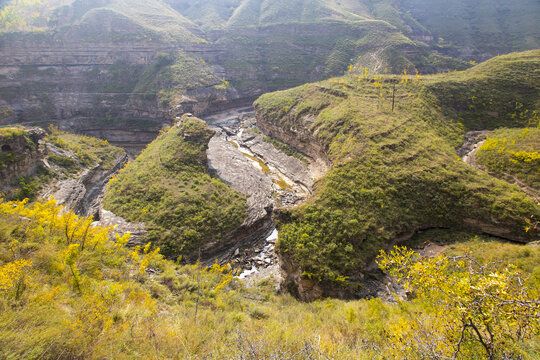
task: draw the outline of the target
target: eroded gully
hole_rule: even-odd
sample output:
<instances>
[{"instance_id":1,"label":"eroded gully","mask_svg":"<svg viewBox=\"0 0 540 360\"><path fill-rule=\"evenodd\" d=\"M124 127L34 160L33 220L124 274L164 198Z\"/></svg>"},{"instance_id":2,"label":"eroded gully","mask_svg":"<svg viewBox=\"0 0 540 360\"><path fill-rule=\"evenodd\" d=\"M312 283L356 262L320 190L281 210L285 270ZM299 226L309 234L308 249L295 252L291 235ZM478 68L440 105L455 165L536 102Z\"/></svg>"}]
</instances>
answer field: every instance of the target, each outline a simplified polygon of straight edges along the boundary
<instances>
[{"instance_id":1,"label":"eroded gully","mask_svg":"<svg viewBox=\"0 0 540 360\"><path fill-rule=\"evenodd\" d=\"M274 208L295 206L303 202L311 194L315 171L307 160L287 155L268 142L256 126L256 119L252 108L238 108L203 118L216 133L210 141L207 153L209 169L232 188L242 193L247 197L248 213L243 225L247 228L263 219L269 219L263 235L237 247L227 260L243 270L239 276L249 284L264 279L273 279L277 286L281 281L281 274L279 260L274 248L278 234L270 215Z\"/></svg>"}]
</instances>

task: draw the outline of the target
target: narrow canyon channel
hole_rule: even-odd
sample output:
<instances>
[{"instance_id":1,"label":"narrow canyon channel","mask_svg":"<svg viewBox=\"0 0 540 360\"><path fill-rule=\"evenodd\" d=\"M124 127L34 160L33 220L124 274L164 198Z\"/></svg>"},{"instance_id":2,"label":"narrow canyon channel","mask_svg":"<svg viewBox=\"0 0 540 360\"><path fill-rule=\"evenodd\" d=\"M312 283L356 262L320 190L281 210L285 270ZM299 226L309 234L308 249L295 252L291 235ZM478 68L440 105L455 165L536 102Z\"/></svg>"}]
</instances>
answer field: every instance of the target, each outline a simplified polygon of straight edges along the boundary
<instances>
[{"instance_id":1,"label":"narrow canyon channel","mask_svg":"<svg viewBox=\"0 0 540 360\"><path fill-rule=\"evenodd\" d=\"M311 193L313 185L313 174L309 160L300 154L287 155L271 143L277 140L265 137L257 127L253 108L247 107L233 109L203 118L216 133L210 141L207 153L209 169L234 189L244 194L247 198L249 208L245 225L255 224L265 218L270 220L263 235L249 244L238 248L226 259L242 270L239 277L250 284L262 279L273 278L277 286L281 281L279 260L274 248L279 234L272 221L272 210L278 207L294 206L303 202Z\"/></svg>"}]
</instances>

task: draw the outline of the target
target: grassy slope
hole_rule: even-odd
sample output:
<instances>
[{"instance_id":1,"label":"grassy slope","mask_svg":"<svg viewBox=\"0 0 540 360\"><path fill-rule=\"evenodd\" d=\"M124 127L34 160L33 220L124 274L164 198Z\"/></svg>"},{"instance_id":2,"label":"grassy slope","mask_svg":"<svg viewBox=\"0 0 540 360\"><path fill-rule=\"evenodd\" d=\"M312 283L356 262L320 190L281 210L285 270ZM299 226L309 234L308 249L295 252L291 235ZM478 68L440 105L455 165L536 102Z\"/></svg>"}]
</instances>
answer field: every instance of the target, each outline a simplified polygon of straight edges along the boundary
<instances>
[{"instance_id":1,"label":"grassy slope","mask_svg":"<svg viewBox=\"0 0 540 360\"><path fill-rule=\"evenodd\" d=\"M540 144L540 128L527 128L525 129L499 129L489 134L487 141L480 148L476 155L478 163L486 167L488 171L504 179L509 178L508 180L512 182L511 178L515 177L533 189L540 191L540 156L539 152Z\"/></svg>"},{"instance_id":2,"label":"grassy slope","mask_svg":"<svg viewBox=\"0 0 540 360\"><path fill-rule=\"evenodd\" d=\"M502 125L522 126L530 120L512 118L514 110L506 104L509 97L518 101L531 111L537 109L539 51L501 57L465 72L433 76L397 84L396 111L391 113L391 83L383 82L382 98L372 78L368 81L352 76L265 95L257 100L256 107L259 117L288 131L300 126L309 126L315 140L327 148L334 167L318 184L314 198L309 203L281 217L279 250L294 259L304 270L323 280L339 280L344 276L354 276L383 248L394 239L415 229L430 227L464 227L464 219L492 219L518 237L534 236L524 232L525 218L540 211L538 207L516 188L470 168L457 157L453 149L460 145L464 129L481 125L494 127ZM492 104L481 110L468 108L476 101L467 95L481 89L492 96ZM492 124L487 122L489 108L499 112ZM302 122L305 117L313 120L307 125ZM386 77L387 81L402 80L396 77Z\"/></svg>"},{"instance_id":3,"label":"grassy slope","mask_svg":"<svg viewBox=\"0 0 540 360\"><path fill-rule=\"evenodd\" d=\"M427 85L427 90L435 96L440 104L445 115L462 123L469 129L492 129L502 126L516 127L535 126L533 112L539 108L540 69L538 65L539 50L530 51L493 58L476 66L465 72L458 72L448 76L443 75L434 77Z\"/></svg>"},{"instance_id":4,"label":"grassy slope","mask_svg":"<svg viewBox=\"0 0 540 360\"><path fill-rule=\"evenodd\" d=\"M197 1L183 0L164 0L172 7L196 23L206 28L212 29L222 27L229 19L236 8L241 4L242 0L201 0Z\"/></svg>"},{"instance_id":5,"label":"grassy slope","mask_svg":"<svg viewBox=\"0 0 540 360\"><path fill-rule=\"evenodd\" d=\"M162 104L169 104L173 102L177 104L181 102L181 96L187 91L199 88L213 88L217 90L226 90L227 86L225 86L212 67L207 64L201 57L197 59L188 55L183 50L179 50L173 53L161 53L157 54L154 63L145 69L143 73L137 78L137 82L133 90L135 93L156 93Z\"/></svg>"},{"instance_id":6,"label":"grassy slope","mask_svg":"<svg viewBox=\"0 0 540 360\"><path fill-rule=\"evenodd\" d=\"M19 200L26 198L35 200L41 188L56 179L69 177L83 170L99 166L105 170L111 170L115 165L118 158L126 153L122 149L111 145L106 141L91 137L63 132L53 129L52 133L43 140L58 147L64 153L60 155L49 153L46 159L50 164L54 165L54 169L48 169L41 165L37 169L36 173L31 176L24 176L17 179L10 185L10 190L3 194L5 198ZM27 131L12 129L0 129L0 137L24 136L29 148L34 149L37 145L28 136ZM12 153L0 155L0 167L4 166L9 163L20 161L22 154Z\"/></svg>"},{"instance_id":7,"label":"grassy slope","mask_svg":"<svg viewBox=\"0 0 540 360\"><path fill-rule=\"evenodd\" d=\"M237 89L242 91L258 89L273 90L293 87L304 83L342 74L352 62L392 73L400 73L405 67L413 71L417 67L422 73L446 69L464 69L468 65L456 60L450 61L446 58L437 55L429 54L427 47L412 41L387 22L376 20L348 21L339 20L320 20L322 21L266 25L262 25L258 27L228 28L217 42L226 47L223 65L228 73L235 74L230 83Z\"/></svg>"},{"instance_id":8,"label":"grassy slope","mask_svg":"<svg viewBox=\"0 0 540 360\"><path fill-rule=\"evenodd\" d=\"M145 221L149 232L148 239L161 247L163 255L175 258L182 254L193 254L202 243L213 241L217 241L242 224L247 206L245 199L238 193L230 189L220 180L210 177L206 171L206 148L212 133L203 121L193 118L188 118L162 134L147 147L138 158L129 164L109 185L104 201L104 207L133 222Z\"/></svg>"},{"instance_id":9,"label":"grassy slope","mask_svg":"<svg viewBox=\"0 0 540 360\"><path fill-rule=\"evenodd\" d=\"M155 38L170 42L202 42L203 40L192 33L190 29L195 27L193 23L165 4L160 1L139 1L113 0L104 7L99 7L91 10L82 17L80 21L83 26L87 23L93 24L96 20L101 22L100 18L104 16L119 16L124 19L118 19L114 21L125 21L127 20L143 30L142 32L147 32L150 39L154 34ZM127 26L127 31L131 33L131 26Z\"/></svg>"},{"instance_id":10,"label":"grassy slope","mask_svg":"<svg viewBox=\"0 0 540 360\"><path fill-rule=\"evenodd\" d=\"M127 239L109 238L110 229L89 226L92 222L60 211L51 203L40 205L1 203L0 211L0 357L4 359L66 359L201 358L224 359L241 358L249 354L255 358L293 358L371 359L386 355L395 340L392 336L396 324L410 320L411 312L416 320L428 320L435 311L415 301L391 304L376 300L343 301L330 299L309 303L300 303L288 295L276 295L272 285L263 283L253 289L245 289L226 266L203 270L197 266L179 266L143 249L129 249L123 245ZM454 245L448 251L452 254L463 254L468 247L476 258L499 261L503 267L509 259L530 277L527 286L540 286L540 247L506 244L482 238ZM519 345L524 359L534 359L540 344L537 335ZM16 263L28 265L16 271L8 271ZM457 358L483 358L480 352Z\"/></svg>"},{"instance_id":11,"label":"grassy slope","mask_svg":"<svg viewBox=\"0 0 540 360\"><path fill-rule=\"evenodd\" d=\"M390 0L378 0L372 1L360 0L332 1L310 0L280 0L276 1L264 0L244 0L240 6L235 10L228 23L229 26L241 26L297 22L311 22L332 19L337 19L353 21L372 19L383 20L403 30L410 32L412 28L422 27L401 11Z\"/></svg>"},{"instance_id":12,"label":"grassy slope","mask_svg":"<svg viewBox=\"0 0 540 360\"><path fill-rule=\"evenodd\" d=\"M196 27L192 22L161 1L156 0L146 1L106 0L90 3L79 0L44 0L40 2L13 0L3 10L6 16L0 18L0 29L6 31L42 31L67 29L74 28L78 35L86 40L102 41L112 36L116 41L129 40L152 40L191 42L199 42L204 41L189 30ZM102 29L104 22L112 22L115 26L110 30Z\"/></svg>"},{"instance_id":13,"label":"grassy slope","mask_svg":"<svg viewBox=\"0 0 540 360\"><path fill-rule=\"evenodd\" d=\"M303 83L342 74L351 63L359 63L382 72L399 73L406 67L412 71L416 68L425 73L450 69L466 69L467 64L435 54L430 54L426 45L412 41L407 35L420 27L409 16L398 11L389 1L383 0L370 4L363 1L330 1L308 0L280 1L246 0L235 11L226 24L224 36L219 39L219 43L227 45L228 51L224 65L229 73L242 73L249 69L250 73L230 81L234 87L241 90L263 88L270 90L296 86Z\"/></svg>"},{"instance_id":14,"label":"grassy slope","mask_svg":"<svg viewBox=\"0 0 540 360\"><path fill-rule=\"evenodd\" d=\"M267 24L298 22L311 22L332 16L333 12L321 2L317 0L294 0L290 1L282 0L275 1L263 0L245 0L235 11L228 23L229 26L245 26Z\"/></svg>"},{"instance_id":15,"label":"grassy slope","mask_svg":"<svg viewBox=\"0 0 540 360\"><path fill-rule=\"evenodd\" d=\"M28 134L23 128L17 127L5 127L0 129L0 141L8 146L9 146L9 150L4 151L3 149L0 155L0 169L4 169L22 160L22 154L18 154L15 150L11 149L10 143L15 143L19 142L24 145L25 150L31 150L36 149L37 145L28 135Z\"/></svg>"},{"instance_id":16,"label":"grassy slope","mask_svg":"<svg viewBox=\"0 0 540 360\"><path fill-rule=\"evenodd\" d=\"M78 168L91 168L99 165L105 170L110 170L114 167L116 158L126 153L123 149L115 146L110 145L107 141L92 137L54 130L44 140L66 151L72 155L72 159L76 164Z\"/></svg>"}]
</instances>

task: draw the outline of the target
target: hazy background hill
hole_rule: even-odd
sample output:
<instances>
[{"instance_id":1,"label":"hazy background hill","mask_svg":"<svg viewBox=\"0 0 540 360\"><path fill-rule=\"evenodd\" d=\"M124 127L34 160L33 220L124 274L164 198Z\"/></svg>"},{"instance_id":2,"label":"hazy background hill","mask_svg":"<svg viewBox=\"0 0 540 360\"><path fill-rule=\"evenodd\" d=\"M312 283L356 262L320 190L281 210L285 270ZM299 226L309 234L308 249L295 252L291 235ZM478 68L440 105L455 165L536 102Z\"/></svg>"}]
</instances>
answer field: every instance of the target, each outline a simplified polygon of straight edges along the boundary
<instances>
[{"instance_id":1,"label":"hazy background hill","mask_svg":"<svg viewBox=\"0 0 540 360\"><path fill-rule=\"evenodd\" d=\"M159 40L177 42L202 41L192 32L196 27L193 23L162 1L93 0L48 0L46 1L12 1L7 3L0 18L4 30L9 32L30 31L34 32L51 31L76 31L80 36L85 37L89 40L104 40L104 35L106 40L110 34L124 35L124 40L130 40L152 35Z\"/></svg>"},{"instance_id":2,"label":"hazy background hill","mask_svg":"<svg viewBox=\"0 0 540 360\"><path fill-rule=\"evenodd\" d=\"M422 74L467 69L470 60L480 61L501 53L540 47L540 35L536 25L540 10L540 4L533 0L520 0L513 3L464 0L457 1L385 0L275 0L131 0L3 0L0 5L0 123L57 123L63 128L106 137L119 143L127 141L126 129L139 129L140 142L146 142L162 124L180 113L191 112L200 115L229 107L250 103L261 94L343 74L350 65L365 66L372 72L400 73L405 69Z\"/></svg>"},{"instance_id":3,"label":"hazy background hill","mask_svg":"<svg viewBox=\"0 0 540 360\"><path fill-rule=\"evenodd\" d=\"M444 47L449 46L459 49L456 55L483 59L507 52L538 48L540 47L540 28L538 24L540 17L540 2L533 0L508 1L502 0L455 0L451 1L431 0L400 0L399 5L402 10L407 12L430 32L434 39L433 41Z\"/></svg>"}]
</instances>

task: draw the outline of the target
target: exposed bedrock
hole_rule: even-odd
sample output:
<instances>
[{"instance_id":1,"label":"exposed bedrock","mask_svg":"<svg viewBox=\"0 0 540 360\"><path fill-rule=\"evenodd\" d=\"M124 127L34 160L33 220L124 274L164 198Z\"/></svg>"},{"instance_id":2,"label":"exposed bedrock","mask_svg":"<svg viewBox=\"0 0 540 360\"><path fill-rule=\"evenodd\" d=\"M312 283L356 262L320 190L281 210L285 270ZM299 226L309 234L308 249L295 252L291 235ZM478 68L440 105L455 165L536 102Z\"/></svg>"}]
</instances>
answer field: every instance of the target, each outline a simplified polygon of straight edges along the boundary
<instances>
[{"instance_id":1,"label":"exposed bedrock","mask_svg":"<svg viewBox=\"0 0 540 360\"><path fill-rule=\"evenodd\" d=\"M111 176L119 171L124 166L127 161L127 156L123 154L115 158L113 169L104 169L101 164L89 169L85 169L76 176L61 180L48 187L42 192L41 196L45 198L52 196L60 205L64 205L78 215L85 216L94 216L95 220L99 220L102 200L106 186ZM54 153L54 150L49 146L50 151Z\"/></svg>"},{"instance_id":2,"label":"exposed bedrock","mask_svg":"<svg viewBox=\"0 0 540 360\"><path fill-rule=\"evenodd\" d=\"M227 75L222 67L209 65L216 78L215 82L204 86L184 85L182 98L173 103L160 102L157 90L138 90L137 85L143 74L155 61L158 54L182 51L196 59L204 58L207 62L215 59L222 50L218 45L147 42L102 43L82 42L72 39L44 35L38 39L31 36L17 39L7 36L0 39L0 124L17 124L46 126L52 123L64 130L98 136L120 145L125 143L128 148L140 148L150 142L164 125L168 125L175 116L185 112L191 112L197 115L219 111L225 108L253 101L253 96L240 94L232 87L225 89L216 88ZM122 139L123 135L119 131L137 131L129 135L129 140Z\"/></svg>"},{"instance_id":3,"label":"exposed bedrock","mask_svg":"<svg viewBox=\"0 0 540 360\"><path fill-rule=\"evenodd\" d=\"M33 175L42 164L42 160L46 154L46 149L38 143L46 135L43 129L36 128L29 129L19 134L7 135L0 135L0 191L6 190L12 181L23 176Z\"/></svg>"},{"instance_id":4,"label":"exposed bedrock","mask_svg":"<svg viewBox=\"0 0 540 360\"><path fill-rule=\"evenodd\" d=\"M377 296L383 289L385 279L383 274L379 272L372 258L346 274L351 283L362 284L359 288L348 287L304 275L310 271L302 267L299 260L290 252L281 252L279 255L281 260L283 280L283 287L302 300L310 301L326 296L345 298L352 298ZM378 249L389 247L407 240L421 230L432 228L450 228L465 229L474 233L491 235L516 242L527 243L538 239L537 235L525 232L520 226L520 219L508 219L497 214L495 210L487 211L482 214L474 213L474 209L459 214L459 220L430 217L429 216L414 224L403 226L378 244ZM328 159L327 150L317 139L317 130L313 127L315 116L309 114L297 115L294 106L287 115L274 110L269 104L267 109L263 100L256 103L257 125L263 132L292 146L300 152L309 156L311 160L317 159L326 166L324 169L334 175L345 167L342 163L332 167ZM290 242L293 235L300 237L303 230L309 231L308 227L301 228L302 221L308 223L310 219L302 218L302 211L309 211L309 207L298 211L277 211L275 216L279 217L279 222L284 227L282 233L291 236L285 240ZM474 153L485 136L485 132L467 133L465 144L457 153L464 158ZM495 190L487 179L488 184L475 191L492 192L499 194L510 189L498 182ZM291 226L285 227L296 221L300 230L292 235L285 231L290 231ZM449 202L449 209L460 206L459 202L450 197L444 200ZM488 175L476 173L476 177L469 180L481 182ZM424 196L422 190L417 193L429 202L431 194L426 190ZM469 172L466 165L459 163L455 166ZM354 204L349 208L342 211L354 211ZM345 172L340 172L341 178L346 178ZM328 235L329 244L332 240L332 234ZM347 194L347 189L343 188L343 194ZM444 193L445 189L435 190ZM358 253L350 256L362 256ZM326 173L321 170L321 177ZM314 196L314 203L319 199ZM401 170L396 166L395 171ZM336 186L335 180L331 185ZM466 193L460 196L466 197ZM355 190L351 188L351 193Z\"/></svg>"},{"instance_id":5,"label":"exposed bedrock","mask_svg":"<svg viewBox=\"0 0 540 360\"><path fill-rule=\"evenodd\" d=\"M257 126L261 129L263 133L279 140L287 144L310 159L310 167L313 174L313 178L318 178L324 175L331 167L331 163L328 158L327 149L315 139L312 132L309 130L310 126L315 121L315 117L307 116L303 117L303 123L297 126L286 129L280 124L267 117L262 114L257 114Z\"/></svg>"},{"instance_id":6,"label":"exposed bedrock","mask_svg":"<svg viewBox=\"0 0 540 360\"><path fill-rule=\"evenodd\" d=\"M336 41L345 38L359 39L369 35L375 25L352 27L346 24L330 22L313 24L289 24L272 26L237 28L206 33L208 43L150 41L128 39L120 42L107 32L102 38L89 40L82 37L76 28L54 33L16 35L6 34L0 38L0 124L33 124L45 127L50 123L58 124L62 129L100 136L122 146L122 141L115 141L115 132L106 131L123 129L157 131L174 117L187 112L202 116L240 106L248 105L257 97L266 92L287 88L342 73L347 65L329 66L327 61L333 53L346 57L347 61L357 52L361 53L381 48L382 42L368 45L374 49L361 47L350 49L351 53L343 54ZM160 54L173 54L182 51L190 62L187 70L171 83L151 83L157 73L152 73ZM136 148L149 142L142 138L127 146ZM190 78L191 74L200 71L205 79ZM170 99L159 93L163 91L175 93ZM397 30L378 24L391 33ZM412 46L409 51L418 52L419 48Z\"/></svg>"},{"instance_id":7,"label":"exposed bedrock","mask_svg":"<svg viewBox=\"0 0 540 360\"><path fill-rule=\"evenodd\" d=\"M273 210L277 207L298 205L312 194L314 171L308 162L286 154L267 141L255 126L256 120L250 108L239 108L219 113L205 118L207 122L216 133L210 141L207 152L209 169L232 188L246 195L248 203L247 217L241 227L219 244L210 244L202 250L203 260L210 262L216 259L223 261L231 261L245 270L247 279L279 274L279 264L273 249L276 237L268 236L274 231Z\"/></svg>"}]
</instances>

